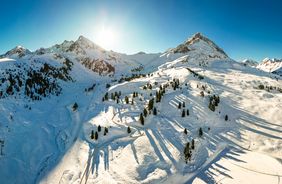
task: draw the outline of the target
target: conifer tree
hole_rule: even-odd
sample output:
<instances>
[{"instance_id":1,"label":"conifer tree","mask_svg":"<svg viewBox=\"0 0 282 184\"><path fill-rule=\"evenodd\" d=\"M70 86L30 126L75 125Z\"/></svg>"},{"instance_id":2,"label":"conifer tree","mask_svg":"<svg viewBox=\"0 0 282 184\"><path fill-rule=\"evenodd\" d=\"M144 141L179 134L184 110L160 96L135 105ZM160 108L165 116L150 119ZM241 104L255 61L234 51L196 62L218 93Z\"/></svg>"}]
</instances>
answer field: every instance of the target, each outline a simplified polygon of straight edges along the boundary
<instances>
[{"instance_id":1,"label":"conifer tree","mask_svg":"<svg viewBox=\"0 0 282 184\"><path fill-rule=\"evenodd\" d=\"M190 144L191 143L187 142L185 148L184 149L184 153L186 164L188 159L189 161L191 159L191 155Z\"/></svg>"},{"instance_id":2,"label":"conifer tree","mask_svg":"<svg viewBox=\"0 0 282 184\"><path fill-rule=\"evenodd\" d=\"M114 93L111 93L111 99L114 100L115 98Z\"/></svg>"},{"instance_id":3,"label":"conifer tree","mask_svg":"<svg viewBox=\"0 0 282 184\"><path fill-rule=\"evenodd\" d=\"M157 110L154 106L153 113L153 115L157 115Z\"/></svg>"},{"instance_id":4,"label":"conifer tree","mask_svg":"<svg viewBox=\"0 0 282 184\"><path fill-rule=\"evenodd\" d=\"M185 108L185 102L183 102L182 105L183 108Z\"/></svg>"},{"instance_id":5,"label":"conifer tree","mask_svg":"<svg viewBox=\"0 0 282 184\"><path fill-rule=\"evenodd\" d=\"M75 111L76 111L78 107L78 104L75 102L72 108L74 112Z\"/></svg>"},{"instance_id":6,"label":"conifer tree","mask_svg":"<svg viewBox=\"0 0 282 184\"><path fill-rule=\"evenodd\" d=\"M178 107L178 109L181 109L181 102L179 102Z\"/></svg>"},{"instance_id":7,"label":"conifer tree","mask_svg":"<svg viewBox=\"0 0 282 184\"><path fill-rule=\"evenodd\" d=\"M108 133L108 128L106 126L104 129L104 132Z\"/></svg>"},{"instance_id":8,"label":"conifer tree","mask_svg":"<svg viewBox=\"0 0 282 184\"><path fill-rule=\"evenodd\" d=\"M101 130L101 126L99 124L98 126L98 132L102 131Z\"/></svg>"},{"instance_id":9,"label":"conifer tree","mask_svg":"<svg viewBox=\"0 0 282 184\"><path fill-rule=\"evenodd\" d=\"M104 97L105 101L109 100L108 99L108 93L107 91Z\"/></svg>"},{"instance_id":10,"label":"conifer tree","mask_svg":"<svg viewBox=\"0 0 282 184\"><path fill-rule=\"evenodd\" d=\"M153 109L154 103L154 99L153 97L150 101L149 99L148 109L149 111Z\"/></svg>"},{"instance_id":11,"label":"conifer tree","mask_svg":"<svg viewBox=\"0 0 282 184\"><path fill-rule=\"evenodd\" d=\"M195 142L193 138L192 140L191 147L192 150L194 150L195 146Z\"/></svg>"},{"instance_id":12,"label":"conifer tree","mask_svg":"<svg viewBox=\"0 0 282 184\"><path fill-rule=\"evenodd\" d=\"M189 115L189 109L187 109L186 114L188 117Z\"/></svg>"},{"instance_id":13,"label":"conifer tree","mask_svg":"<svg viewBox=\"0 0 282 184\"><path fill-rule=\"evenodd\" d=\"M225 121L228 121L228 115L225 115Z\"/></svg>"},{"instance_id":14,"label":"conifer tree","mask_svg":"<svg viewBox=\"0 0 282 184\"><path fill-rule=\"evenodd\" d=\"M143 113L146 118L148 113L146 109L146 108L144 108Z\"/></svg>"},{"instance_id":15,"label":"conifer tree","mask_svg":"<svg viewBox=\"0 0 282 184\"><path fill-rule=\"evenodd\" d=\"M182 113L182 117L185 117L185 110L183 109Z\"/></svg>"},{"instance_id":16,"label":"conifer tree","mask_svg":"<svg viewBox=\"0 0 282 184\"><path fill-rule=\"evenodd\" d=\"M188 133L186 127L184 130L184 134L188 135L186 134Z\"/></svg>"},{"instance_id":17,"label":"conifer tree","mask_svg":"<svg viewBox=\"0 0 282 184\"><path fill-rule=\"evenodd\" d=\"M98 138L98 132L96 130L94 138L96 141Z\"/></svg>"},{"instance_id":18,"label":"conifer tree","mask_svg":"<svg viewBox=\"0 0 282 184\"><path fill-rule=\"evenodd\" d=\"M201 129L200 127L198 134L199 132L199 137L202 137L203 133L202 127Z\"/></svg>"},{"instance_id":19,"label":"conifer tree","mask_svg":"<svg viewBox=\"0 0 282 184\"><path fill-rule=\"evenodd\" d=\"M90 138L93 139L94 139L94 131L92 129Z\"/></svg>"},{"instance_id":20,"label":"conifer tree","mask_svg":"<svg viewBox=\"0 0 282 184\"><path fill-rule=\"evenodd\" d=\"M142 125L144 125L144 118L142 112L140 115L140 118L139 118Z\"/></svg>"},{"instance_id":21,"label":"conifer tree","mask_svg":"<svg viewBox=\"0 0 282 184\"><path fill-rule=\"evenodd\" d=\"M125 101L127 105L129 102L129 100L127 96L125 96Z\"/></svg>"},{"instance_id":22,"label":"conifer tree","mask_svg":"<svg viewBox=\"0 0 282 184\"><path fill-rule=\"evenodd\" d=\"M127 130L128 134L131 133L131 130L129 126L128 126Z\"/></svg>"}]
</instances>

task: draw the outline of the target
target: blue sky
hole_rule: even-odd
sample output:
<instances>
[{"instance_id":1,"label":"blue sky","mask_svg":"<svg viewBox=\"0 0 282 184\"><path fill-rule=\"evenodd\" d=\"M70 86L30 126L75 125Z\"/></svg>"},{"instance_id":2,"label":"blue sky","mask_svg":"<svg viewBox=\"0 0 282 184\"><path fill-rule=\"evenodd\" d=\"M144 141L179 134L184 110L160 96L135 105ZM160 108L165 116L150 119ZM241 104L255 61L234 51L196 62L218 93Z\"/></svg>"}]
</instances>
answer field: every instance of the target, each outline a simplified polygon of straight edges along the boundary
<instances>
[{"instance_id":1,"label":"blue sky","mask_svg":"<svg viewBox=\"0 0 282 184\"><path fill-rule=\"evenodd\" d=\"M2 0L0 8L0 53L3 53L17 45L21 45L31 50L34 50L41 47L47 47L65 40L76 40L79 35L83 35L103 46L104 41L101 37L101 30L106 30L114 35L114 41L110 40L108 45L104 45L107 49L130 54L140 51L151 52L161 52L171 47L174 47L185 40L196 32L201 32L208 37L225 50L230 57L239 60L246 58L252 58L259 61L266 57L271 57L282 58L282 0L194 0L174 1L162 0L158 1L154 0L112 0L114 1L102 0L97 1L91 0L79 0L75 1L69 0L16 0L12 1L8 0Z\"/></svg>"}]
</instances>

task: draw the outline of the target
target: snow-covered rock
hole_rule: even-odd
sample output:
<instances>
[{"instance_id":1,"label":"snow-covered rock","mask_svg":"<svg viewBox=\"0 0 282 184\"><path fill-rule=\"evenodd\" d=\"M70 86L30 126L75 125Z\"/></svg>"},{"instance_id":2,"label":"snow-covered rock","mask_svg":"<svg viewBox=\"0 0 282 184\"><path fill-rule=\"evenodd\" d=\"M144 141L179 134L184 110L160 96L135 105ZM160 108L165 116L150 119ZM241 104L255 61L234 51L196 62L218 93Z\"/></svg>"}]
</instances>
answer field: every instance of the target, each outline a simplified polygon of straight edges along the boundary
<instances>
[{"instance_id":1,"label":"snow-covered rock","mask_svg":"<svg viewBox=\"0 0 282 184\"><path fill-rule=\"evenodd\" d=\"M257 61L250 59L245 59L240 63L242 63L247 66L253 67L257 67L258 63L259 64Z\"/></svg>"},{"instance_id":2,"label":"snow-covered rock","mask_svg":"<svg viewBox=\"0 0 282 184\"><path fill-rule=\"evenodd\" d=\"M277 74L281 74L282 63L282 59L278 59L274 58L272 59L266 58L256 67L259 69L267 72L271 72Z\"/></svg>"},{"instance_id":3,"label":"snow-covered rock","mask_svg":"<svg viewBox=\"0 0 282 184\"><path fill-rule=\"evenodd\" d=\"M16 46L16 47L6 52L5 54L1 55L0 54L0 58L13 58L17 59L15 58L20 58L25 56L31 53L31 51L21 46Z\"/></svg>"}]
</instances>

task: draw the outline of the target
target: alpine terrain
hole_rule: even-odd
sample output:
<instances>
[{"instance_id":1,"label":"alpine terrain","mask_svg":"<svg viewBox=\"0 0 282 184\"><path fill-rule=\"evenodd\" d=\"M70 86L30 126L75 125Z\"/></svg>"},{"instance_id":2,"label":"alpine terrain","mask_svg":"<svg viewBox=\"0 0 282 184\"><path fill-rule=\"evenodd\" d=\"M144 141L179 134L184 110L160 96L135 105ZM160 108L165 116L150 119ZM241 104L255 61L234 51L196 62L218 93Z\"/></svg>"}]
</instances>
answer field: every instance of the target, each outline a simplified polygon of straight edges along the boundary
<instances>
[{"instance_id":1,"label":"alpine terrain","mask_svg":"<svg viewBox=\"0 0 282 184\"><path fill-rule=\"evenodd\" d=\"M266 59L259 63L252 60L238 62L230 58L227 53L208 38L199 33L197 33L176 47L161 53L140 53L129 55L106 50L81 35L76 41L68 41L49 47L31 51L21 46L16 47L0 56L0 183L6 184L23 183L62 184L73 183L77 184L106 183L189 183L197 184L204 183L242 183L282 183L282 59Z\"/></svg>"}]
</instances>

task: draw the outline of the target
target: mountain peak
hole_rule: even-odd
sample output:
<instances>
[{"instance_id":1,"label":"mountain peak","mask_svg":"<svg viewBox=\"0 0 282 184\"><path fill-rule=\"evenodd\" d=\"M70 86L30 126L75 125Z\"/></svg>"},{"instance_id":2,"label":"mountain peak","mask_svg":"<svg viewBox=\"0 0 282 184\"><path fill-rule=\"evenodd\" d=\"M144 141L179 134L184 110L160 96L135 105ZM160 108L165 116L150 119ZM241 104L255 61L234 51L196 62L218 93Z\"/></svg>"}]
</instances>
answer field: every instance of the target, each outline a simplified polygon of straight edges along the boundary
<instances>
[{"instance_id":1,"label":"mountain peak","mask_svg":"<svg viewBox=\"0 0 282 184\"><path fill-rule=\"evenodd\" d=\"M180 53L184 54L189 52L191 51L195 51L203 54L204 53L212 57L216 56L216 58L228 58L227 54L219 47L212 41L199 32L198 32L188 39L183 43L179 45L175 48L169 50L169 52L176 53Z\"/></svg>"},{"instance_id":2,"label":"mountain peak","mask_svg":"<svg viewBox=\"0 0 282 184\"><path fill-rule=\"evenodd\" d=\"M85 45L94 45L94 43L92 41L85 37L81 35L79 37L75 42L78 43Z\"/></svg>"},{"instance_id":3,"label":"mountain peak","mask_svg":"<svg viewBox=\"0 0 282 184\"><path fill-rule=\"evenodd\" d=\"M273 59L267 58L266 58L262 60L263 63L267 63L268 62L273 63L278 62L282 62L282 59L272 58Z\"/></svg>"},{"instance_id":4,"label":"mountain peak","mask_svg":"<svg viewBox=\"0 0 282 184\"><path fill-rule=\"evenodd\" d=\"M0 56L0 58L7 57L15 58L18 57L22 57L30 53L31 53L31 51L27 49L22 46L19 45L17 46L12 49L8 51L3 55Z\"/></svg>"}]
</instances>

